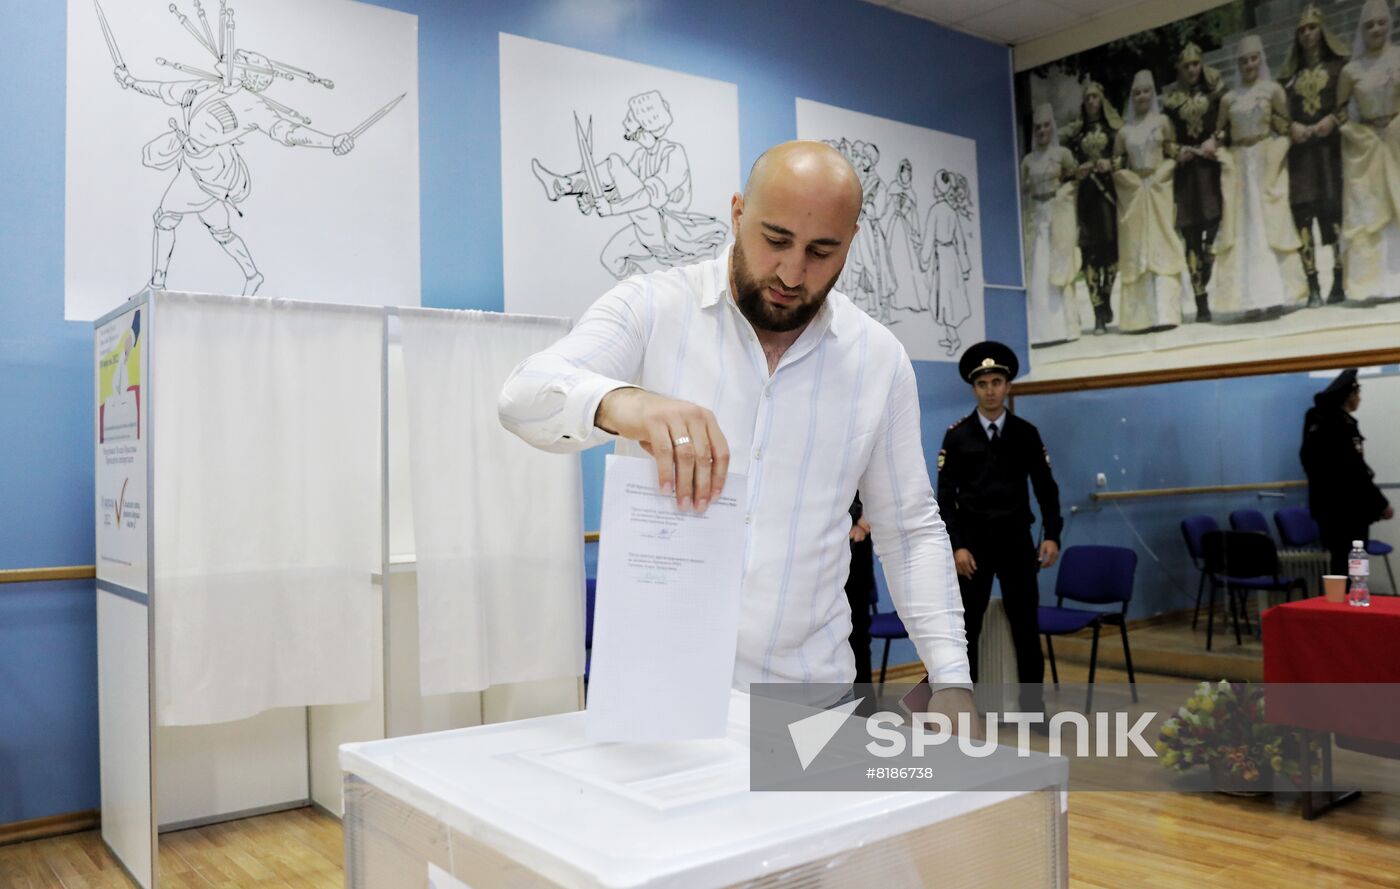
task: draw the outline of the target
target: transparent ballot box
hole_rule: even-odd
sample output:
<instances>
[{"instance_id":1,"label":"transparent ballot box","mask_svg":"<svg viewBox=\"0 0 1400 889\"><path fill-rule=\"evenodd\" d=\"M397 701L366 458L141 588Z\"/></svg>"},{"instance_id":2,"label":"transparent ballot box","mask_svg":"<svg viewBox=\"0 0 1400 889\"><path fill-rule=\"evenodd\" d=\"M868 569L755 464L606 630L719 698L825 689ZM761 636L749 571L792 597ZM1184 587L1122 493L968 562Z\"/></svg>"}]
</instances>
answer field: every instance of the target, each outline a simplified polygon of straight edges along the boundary
<instances>
[{"instance_id":1,"label":"transparent ballot box","mask_svg":"<svg viewBox=\"0 0 1400 889\"><path fill-rule=\"evenodd\" d=\"M1044 790L944 792L750 791L749 697L736 692L731 700L728 737L711 741L623 744L586 741L583 712L342 746L347 880L350 889L523 889L527 887L924 887L1066 887L1067 829L1061 769L1047 762Z\"/></svg>"}]
</instances>

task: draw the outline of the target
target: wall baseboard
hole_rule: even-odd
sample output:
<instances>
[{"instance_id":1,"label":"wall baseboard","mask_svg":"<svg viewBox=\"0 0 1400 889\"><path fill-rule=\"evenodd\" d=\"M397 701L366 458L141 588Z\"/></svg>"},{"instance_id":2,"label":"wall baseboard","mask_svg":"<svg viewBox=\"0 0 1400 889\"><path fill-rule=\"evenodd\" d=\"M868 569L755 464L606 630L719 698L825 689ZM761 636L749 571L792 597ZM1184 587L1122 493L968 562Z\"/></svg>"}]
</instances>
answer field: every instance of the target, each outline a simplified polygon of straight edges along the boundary
<instances>
[{"instance_id":1,"label":"wall baseboard","mask_svg":"<svg viewBox=\"0 0 1400 889\"><path fill-rule=\"evenodd\" d=\"M100 809L92 809L48 816L5 824L0 824L0 846L94 829L100 824Z\"/></svg>"}]
</instances>

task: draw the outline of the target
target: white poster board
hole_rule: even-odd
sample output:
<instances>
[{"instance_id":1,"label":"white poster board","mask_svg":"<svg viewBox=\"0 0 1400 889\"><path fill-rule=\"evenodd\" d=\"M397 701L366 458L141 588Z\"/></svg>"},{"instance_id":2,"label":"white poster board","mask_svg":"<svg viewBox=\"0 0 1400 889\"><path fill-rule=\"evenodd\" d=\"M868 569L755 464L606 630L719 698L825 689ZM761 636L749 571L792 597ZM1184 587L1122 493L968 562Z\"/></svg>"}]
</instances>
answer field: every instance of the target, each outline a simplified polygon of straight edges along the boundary
<instances>
[{"instance_id":1,"label":"white poster board","mask_svg":"<svg viewBox=\"0 0 1400 889\"><path fill-rule=\"evenodd\" d=\"M876 320L889 327L914 360L956 362L965 347L981 341L985 335L981 234L975 142L970 139L799 98L796 102L797 138L829 142L844 154L860 174L866 195L858 231L837 287Z\"/></svg>"},{"instance_id":2,"label":"white poster board","mask_svg":"<svg viewBox=\"0 0 1400 889\"><path fill-rule=\"evenodd\" d=\"M146 288L229 294L249 293L363 305L418 305L420 297L416 16L345 0L233 0L230 4L136 0L68 0L65 256L65 318L72 320L96 319L119 298ZM225 43L233 47L234 83L223 83Z\"/></svg>"},{"instance_id":3,"label":"white poster board","mask_svg":"<svg viewBox=\"0 0 1400 889\"><path fill-rule=\"evenodd\" d=\"M94 384L96 548L97 578L143 593L147 591L148 492L146 451L149 430L146 422L149 392L146 382L148 338L142 328L149 308L141 304L98 327L95 332Z\"/></svg>"},{"instance_id":4,"label":"white poster board","mask_svg":"<svg viewBox=\"0 0 1400 889\"><path fill-rule=\"evenodd\" d=\"M717 255L729 239L729 200L740 187L737 86L730 84L501 33L500 38L504 301L506 312L562 316L577 320L585 308L619 281L634 274L694 263Z\"/></svg>"}]
</instances>

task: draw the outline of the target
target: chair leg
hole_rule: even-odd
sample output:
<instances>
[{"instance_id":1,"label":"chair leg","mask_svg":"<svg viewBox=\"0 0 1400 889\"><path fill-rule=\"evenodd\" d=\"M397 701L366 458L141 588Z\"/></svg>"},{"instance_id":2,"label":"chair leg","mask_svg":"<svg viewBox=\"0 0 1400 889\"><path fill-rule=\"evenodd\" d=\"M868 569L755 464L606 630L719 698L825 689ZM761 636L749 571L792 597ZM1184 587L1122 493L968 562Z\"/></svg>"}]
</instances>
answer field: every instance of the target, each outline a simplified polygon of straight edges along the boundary
<instances>
[{"instance_id":1,"label":"chair leg","mask_svg":"<svg viewBox=\"0 0 1400 889\"><path fill-rule=\"evenodd\" d=\"M1390 587L1391 595L1400 595L1400 589L1396 588L1395 576L1392 569L1389 554L1385 554L1384 558L1390 582Z\"/></svg>"},{"instance_id":2,"label":"chair leg","mask_svg":"<svg viewBox=\"0 0 1400 889\"><path fill-rule=\"evenodd\" d=\"M1059 685L1057 666L1053 646L1052 638L1048 633L1045 636L1047 652L1052 674L1052 682L1057 689Z\"/></svg>"},{"instance_id":3,"label":"chair leg","mask_svg":"<svg viewBox=\"0 0 1400 889\"><path fill-rule=\"evenodd\" d=\"M1198 584L1198 590L1193 617L1192 627L1193 631L1197 628L1198 620L1202 597L1206 581L1206 574L1202 570Z\"/></svg>"},{"instance_id":4,"label":"chair leg","mask_svg":"<svg viewBox=\"0 0 1400 889\"><path fill-rule=\"evenodd\" d=\"M1252 636L1253 632L1252 623L1249 616L1248 610L1250 599L1248 593L1242 593L1239 602L1239 607L1240 613L1245 629L1245 633Z\"/></svg>"},{"instance_id":5,"label":"chair leg","mask_svg":"<svg viewBox=\"0 0 1400 889\"><path fill-rule=\"evenodd\" d=\"M1210 651L1212 646L1214 612L1215 604L1216 585L1213 580L1210 584L1210 593L1207 608L1208 621L1207 624L1207 651Z\"/></svg>"},{"instance_id":6,"label":"chair leg","mask_svg":"<svg viewBox=\"0 0 1400 889\"><path fill-rule=\"evenodd\" d=\"M892 640L887 638L885 643L880 674L880 687L883 689L886 673L891 643Z\"/></svg>"},{"instance_id":7,"label":"chair leg","mask_svg":"<svg viewBox=\"0 0 1400 889\"><path fill-rule=\"evenodd\" d=\"M1119 625L1122 639L1125 661L1129 680L1131 695L1134 702L1138 702L1138 694L1136 690L1134 668L1133 668L1126 627L1126 619L1124 617Z\"/></svg>"},{"instance_id":8,"label":"chair leg","mask_svg":"<svg viewBox=\"0 0 1400 889\"><path fill-rule=\"evenodd\" d=\"M1088 677L1088 687L1085 712L1092 712L1093 689L1095 678L1098 647L1101 627L1100 623L1096 621L1093 626L1093 635L1091 647L1091 658Z\"/></svg>"},{"instance_id":9,"label":"chair leg","mask_svg":"<svg viewBox=\"0 0 1400 889\"><path fill-rule=\"evenodd\" d=\"M1239 603L1240 597L1236 591L1230 591L1229 595L1231 598L1231 614L1233 626L1238 646L1242 644L1239 620Z\"/></svg>"}]
</instances>

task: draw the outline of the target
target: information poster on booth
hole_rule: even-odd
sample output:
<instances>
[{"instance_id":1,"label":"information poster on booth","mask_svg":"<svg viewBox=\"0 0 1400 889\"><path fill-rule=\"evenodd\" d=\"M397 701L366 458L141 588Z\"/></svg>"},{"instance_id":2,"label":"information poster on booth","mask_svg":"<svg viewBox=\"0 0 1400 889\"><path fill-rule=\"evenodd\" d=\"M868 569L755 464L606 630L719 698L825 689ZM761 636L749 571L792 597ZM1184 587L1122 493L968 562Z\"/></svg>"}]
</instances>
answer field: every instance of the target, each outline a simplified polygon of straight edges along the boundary
<instances>
[{"instance_id":1,"label":"information poster on booth","mask_svg":"<svg viewBox=\"0 0 1400 889\"><path fill-rule=\"evenodd\" d=\"M95 333L95 454L97 578L146 593L148 520L147 440L148 392L146 384L147 350L143 326L148 310L143 304L98 327Z\"/></svg>"}]
</instances>

